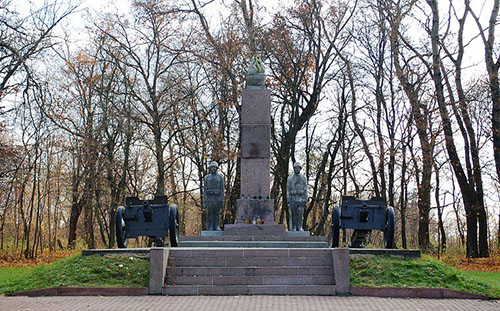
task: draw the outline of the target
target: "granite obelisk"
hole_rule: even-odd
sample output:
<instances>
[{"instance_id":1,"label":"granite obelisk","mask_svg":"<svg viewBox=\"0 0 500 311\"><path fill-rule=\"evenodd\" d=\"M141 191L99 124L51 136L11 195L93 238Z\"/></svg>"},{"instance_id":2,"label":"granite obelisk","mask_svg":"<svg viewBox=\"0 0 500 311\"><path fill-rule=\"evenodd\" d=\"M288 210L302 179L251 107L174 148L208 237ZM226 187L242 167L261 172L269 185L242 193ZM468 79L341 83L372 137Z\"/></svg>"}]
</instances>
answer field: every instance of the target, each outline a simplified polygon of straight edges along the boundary
<instances>
[{"instance_id":1,"label":"granite obelisk","mask_svg":"<svg viewBox=\"0 0 500 311\"><path fill-rule=\"evenodd\" d=\"M262 63L258 57L253 57L248 70L246 87L242 93L241 126L241 197L237 200L236 225L247 224L262 224L269 229L274 223L274 200L270 198L270 134L271 128L270 105L270 91L265 88L266 75L263 69ZM227 229L235 229L230 225ZM275 228L279 231L283 230Z\"/></svg>"}]
</instances>

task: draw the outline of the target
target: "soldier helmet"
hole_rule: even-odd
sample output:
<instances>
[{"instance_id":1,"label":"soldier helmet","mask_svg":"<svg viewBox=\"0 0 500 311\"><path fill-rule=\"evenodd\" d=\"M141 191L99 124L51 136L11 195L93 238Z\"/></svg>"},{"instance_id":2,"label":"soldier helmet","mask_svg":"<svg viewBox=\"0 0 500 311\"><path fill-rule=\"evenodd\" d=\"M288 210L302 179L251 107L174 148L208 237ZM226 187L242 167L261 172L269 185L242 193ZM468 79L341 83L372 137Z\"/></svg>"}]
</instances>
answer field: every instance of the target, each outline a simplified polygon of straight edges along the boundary
<instances>
[{"instance_id":1,"label":"soldier helmet","mask_svg":"<svg viewBox=\"0 0 500 311\"><path fill-rule=\"evenodd\" d=\"M295 162L293 165L294 169L296 167L302 168L302 166L299 162Z\"/></svg>"},{"instance_id":2,"label":"soldier helmet","mask_svg":"<svg viewBox=\"0 0 500 311\"><path fill-rule=\"evenodd\" d=\"M209 167L214 167L218 168L218 163L214 161L212 161L209 165Z\"/></svg>"}]
</instances>

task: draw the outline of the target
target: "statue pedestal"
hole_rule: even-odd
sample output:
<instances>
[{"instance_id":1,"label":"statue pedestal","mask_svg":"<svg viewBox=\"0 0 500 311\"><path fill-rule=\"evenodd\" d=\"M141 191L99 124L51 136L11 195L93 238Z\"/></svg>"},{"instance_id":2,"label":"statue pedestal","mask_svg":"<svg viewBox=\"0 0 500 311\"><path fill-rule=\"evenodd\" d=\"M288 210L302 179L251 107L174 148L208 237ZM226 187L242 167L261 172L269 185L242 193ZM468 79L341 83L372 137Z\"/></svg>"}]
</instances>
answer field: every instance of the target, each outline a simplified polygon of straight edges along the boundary
<instances>
[{"instance_id":1,"label":"statue pedestal","mask_svg":"<svg viewBox=\"0 0 500 311\"><path fill-rule=\"evenodd\" d=\"M237 210L235 224L231 224L225 225L224 231L225 235L238 236L277 236L285 234L285 226L282 224L274 224L274 199L249 199L243 198L238 200L237 201ZM253 221L259 219L264 220L264 224L250 224L244 222L246 221Z\"/></svg>"},{"instance_id":2,"label":"statue pedestal","mask_svg":"<svg viewBox=\"0 0 500 311\"><path fill-rule=\"evenodd\" d=\"M245 221L253 221L259 219L259 218L264 221L264 224L274 224L274 199L249 199L243 198L237 200L237 207L235 223L238 224L245 224Z\"/></svg>"}]
</instances>

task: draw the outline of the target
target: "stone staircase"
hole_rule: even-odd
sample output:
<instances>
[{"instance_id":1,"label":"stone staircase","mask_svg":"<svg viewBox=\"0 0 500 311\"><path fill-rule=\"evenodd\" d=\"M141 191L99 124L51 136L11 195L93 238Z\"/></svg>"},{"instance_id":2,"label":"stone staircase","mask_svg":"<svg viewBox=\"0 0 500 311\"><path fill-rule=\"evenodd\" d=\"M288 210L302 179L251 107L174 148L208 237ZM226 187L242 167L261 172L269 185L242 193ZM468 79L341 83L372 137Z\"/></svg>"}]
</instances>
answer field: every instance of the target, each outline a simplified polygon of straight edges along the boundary
<instances>
[{"instance_id":1,"label":"stone staircase","mask_svg":"<svg viewBox=\"0 0 500 311\"><path fill-rule=\"evenodd\" d=\"M166 272L162 291L162 295L334 295L338 292L345 292L345 287L339 290L336 284L344 275L335 276L334 257L335 250L327 248L172 248L168 250ZM342 274L341 270L337 269L337 274Z\"/></svg>"},{"instance_id":2,"label":"stone staircase","mask_svg":"<svg viewBox=\"0 0 500 311\"><path fill-rule=\"evenodd\" d=\"M227 248L300 248L328 248L329 246L326 237L320 236L286 236L272 235L268 236L238 235L225 235L223 236L184 236L180 238L179 247L204 247Z\"/></svg>"}]
</instances>

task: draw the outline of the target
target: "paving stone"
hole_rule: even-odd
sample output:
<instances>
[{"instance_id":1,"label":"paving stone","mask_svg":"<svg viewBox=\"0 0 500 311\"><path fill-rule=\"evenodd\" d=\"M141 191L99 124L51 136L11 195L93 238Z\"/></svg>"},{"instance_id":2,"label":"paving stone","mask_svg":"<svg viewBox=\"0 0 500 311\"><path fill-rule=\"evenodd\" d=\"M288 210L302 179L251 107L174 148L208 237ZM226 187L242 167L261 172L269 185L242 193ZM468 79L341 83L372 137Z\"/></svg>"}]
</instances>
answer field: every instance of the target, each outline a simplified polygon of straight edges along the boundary
<instances>
[{"instance_id":1,"label":"paving stone","mask_svg":"<svg viewBox=\"0 0 500 311\"><path fill-rule=\"evenodd\" d=\"M88 310L124 311L151 310L165 310L188 311L198 310L215 311L233 311L237 310L246 311L267 311L294 310L317 311L332 310L355 311L359 310L368 311L434 310L445 311L500 311L500 302L496 300L491 301L464 299L407 299L399 298L393 299L374 297L361 297L353 296L349 297L329 296L306 296L262 295L255 293L256 289L250 288L251 296L221 296L215 297L203 296L135 296L99 297L82 296L78 297L0 297L0 310L26 310L47 311ZM178 290L180 286L164 288L169 291ZM196 293L195 287L190 294Z\"/></svg>"},{"instance_id":2,"label":"paving stone","mask_svg":"<svg viewBox=\"0 0 500 311\"><path fill-rule=\"evenodd\" d=\"M287 285L286 288L286 295L327 295L331 296L336 294L335 287L334 285Z\"/></svg>"},{"instance_id":3,"label":"paving stone","mask_svg":"<svg viewBox=\"0 0 500 311\"><path fill-rule=\"evenodd\" d=\"M250 294L255 295L286 295L286 286L284 285L276 285L272 286L254 286L250 287Z\"/></svg>"},{"instance_id":4,"label":"paving stone","mask_svg":"<svg viewBox=\"0 0 500 311\"><path fill-rule=\"evenodd\" d=\"M230 285L226 286L200 286L198 287L198 291L199 295L225 295L223 296L230 295L249 295L250 293L250 287L246 285Z\"/></svg>"},{"instance_id":5,"label":"paving stone","mask_svg":"<svg viewBox=\"0 0 500 311\"><path fill-rule=\"evenodd\" d=\"M180 295L183 296L188 296L186 295L193 296L198 295L198 288L199 287L190 285L182 286L184 285L181 285L177 286L168 286L163 288L163 295L176 296Z\"/></svg>"}]
</instances>

